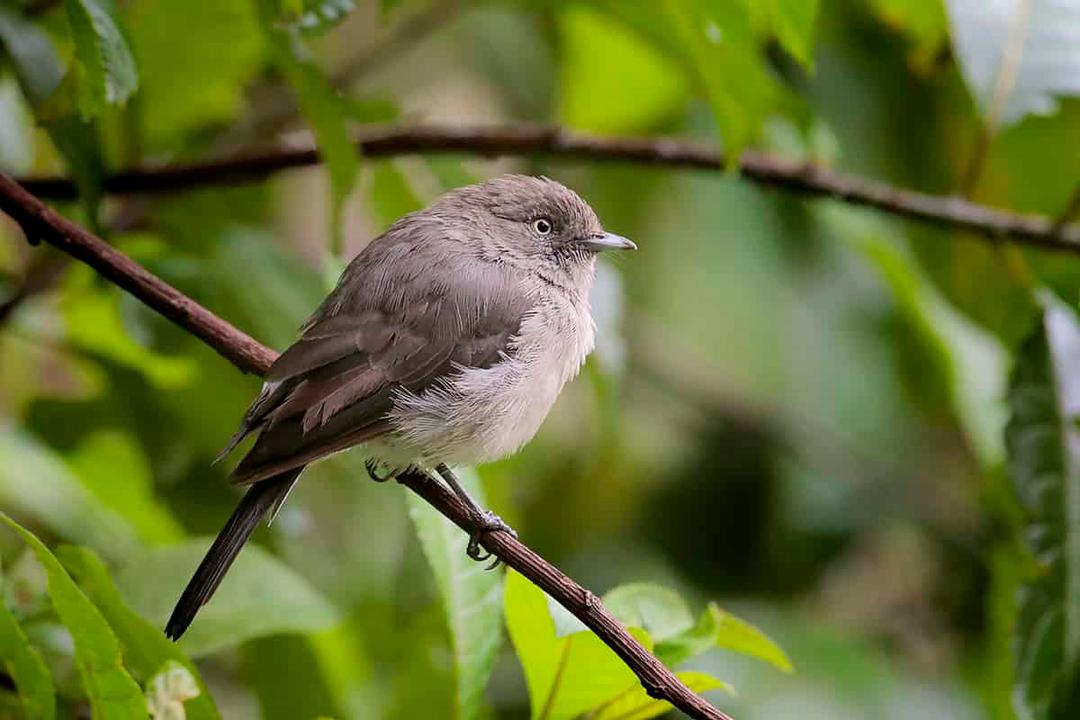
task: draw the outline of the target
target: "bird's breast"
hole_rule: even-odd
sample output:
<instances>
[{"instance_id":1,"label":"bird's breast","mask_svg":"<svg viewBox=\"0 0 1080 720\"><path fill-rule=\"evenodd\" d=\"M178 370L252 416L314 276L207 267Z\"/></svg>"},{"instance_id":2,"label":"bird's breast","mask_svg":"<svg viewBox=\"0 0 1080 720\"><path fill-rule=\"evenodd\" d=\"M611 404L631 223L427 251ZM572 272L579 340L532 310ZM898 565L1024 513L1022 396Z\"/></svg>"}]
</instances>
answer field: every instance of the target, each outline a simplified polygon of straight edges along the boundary
<instances>
[{"instance_id":1,"label":"bird's breast","mask_svg":"<svg viewBox=\"0 0 1080 720\"><path fill-rule=\"evenodd\" d=\"M516 451L535 435L566 382L576 375L594 345L594 327L587 303L559 299L549 302L541 302L524 317L518 335L513 338L503 359L489 367L464 369L423 394L400 397L391 418L398 430L397 434L421 455L424 461L463 465L479 464L504 457Z\"/></svg>"}]
</instances>

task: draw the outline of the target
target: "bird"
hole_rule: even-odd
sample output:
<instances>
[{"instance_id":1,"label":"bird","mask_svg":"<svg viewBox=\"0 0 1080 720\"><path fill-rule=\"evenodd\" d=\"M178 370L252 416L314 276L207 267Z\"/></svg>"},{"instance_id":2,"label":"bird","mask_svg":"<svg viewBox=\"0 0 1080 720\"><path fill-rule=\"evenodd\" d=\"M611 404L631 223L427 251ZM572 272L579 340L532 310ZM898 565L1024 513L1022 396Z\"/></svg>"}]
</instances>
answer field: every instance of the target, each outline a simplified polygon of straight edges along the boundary
<instances>
[{"instance_id":1,"label":"bird","mask_svg":"<svg viewBox=\"0 0 1080 720\"><path fill-rule=\"evenodd\" d=\"M299 330L297 340L274 360L260 391L217 459L226 457L250 434L257 438L230 475L232 482L248 488L182 593L164 630L169 639L179 639L211 596L263 516L272 520L308 464L359 445L368 457L366 466L373 479L385 480L407 470L436 471L473 513L480 530L470 536L469 556L483 561L478 540L483 531L512 530L493 513L478 507L459 484L450 467L488 463L516 452L535 435L565 384L577 374L594 345L595 328L588 300L599 252L637 249L633 241L605 231L593 209L574 190L546 177L509 174L447 192L424 209L404 216L352 258L332 290Z\"/></svg>"}]
</instances>

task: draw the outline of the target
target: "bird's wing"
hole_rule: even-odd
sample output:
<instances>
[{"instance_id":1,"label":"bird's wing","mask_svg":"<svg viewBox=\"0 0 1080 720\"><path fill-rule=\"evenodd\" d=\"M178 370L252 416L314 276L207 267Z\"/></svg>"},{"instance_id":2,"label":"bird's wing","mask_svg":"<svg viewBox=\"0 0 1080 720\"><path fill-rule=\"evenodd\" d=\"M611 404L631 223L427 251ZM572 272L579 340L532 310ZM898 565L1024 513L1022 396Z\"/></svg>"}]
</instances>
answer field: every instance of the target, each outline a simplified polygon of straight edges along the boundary
<instances>
[{"instance_id":1,"label":"bird's wing","mask_svg":"<svg viewBox=\"0 0 1080 720\"><path fill-rule=\"evenodd\" d=\"M355 259L334 291L303 328L301 337L275 361L262 392L250 407L239 430L222 453L230 451L247 433L262 430L255 444L233 473L234 482L245 484L257 482L385 433L389 428L386 418L398 387L417 393L463 367L489 367L505 357L530 302L507 267L465 257L437 246L384 237Z\"/></svg>"}]
</instances>

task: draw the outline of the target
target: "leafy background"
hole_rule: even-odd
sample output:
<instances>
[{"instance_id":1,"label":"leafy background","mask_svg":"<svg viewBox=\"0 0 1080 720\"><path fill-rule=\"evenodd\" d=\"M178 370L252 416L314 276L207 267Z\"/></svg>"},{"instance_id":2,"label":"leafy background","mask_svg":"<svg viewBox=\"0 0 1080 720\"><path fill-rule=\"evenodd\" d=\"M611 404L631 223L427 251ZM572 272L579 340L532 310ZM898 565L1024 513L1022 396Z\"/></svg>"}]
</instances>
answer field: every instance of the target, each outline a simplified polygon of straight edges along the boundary
<instances>
[{"instance_id":1,"label":"leafy background","mask_svg":"<svg viewBox=\"0 0 1080 720\"><path fill-rule=\"evenodd\" d=\"M739 718L1071 718L1080 714L1080 329L1080 260L888 218L828 200L805 201L756 187L735 175L565 161L482 160L466 156L364 159L351 152L350 134L366 125L407 120L453 124L533 121L598 133L684 136L720 144L732 159L749 147L913 188L1058 217L1077 204L1080 169L1080 5L1062 0L673 0L638 4L608 0L217 0L10 0L0 5L0 168L17 176L68 174L81 197L58 207L259 340L282 349L348 258L391 222L449 188L508 170L549 174L581 191L612 230L636 239L641 251L602 265L594 301L601 333L597 354L523 453L465 477L529 544L597 593L688 684ZM190 572L236 500L214 457L258 383L91 273L3 226L0 361L0 561L0 717L312 718L646 718L665 712L596 638L516 573L486 572L463 557L465 538L401 488L367 482L359 454L346 454L311 468L272 528L261 531L181 644L169 644L158 630ZM106 170L214 158L274 140L318 143L327 163L249 185L105 199Z\"/></svg>"}]
</instances>

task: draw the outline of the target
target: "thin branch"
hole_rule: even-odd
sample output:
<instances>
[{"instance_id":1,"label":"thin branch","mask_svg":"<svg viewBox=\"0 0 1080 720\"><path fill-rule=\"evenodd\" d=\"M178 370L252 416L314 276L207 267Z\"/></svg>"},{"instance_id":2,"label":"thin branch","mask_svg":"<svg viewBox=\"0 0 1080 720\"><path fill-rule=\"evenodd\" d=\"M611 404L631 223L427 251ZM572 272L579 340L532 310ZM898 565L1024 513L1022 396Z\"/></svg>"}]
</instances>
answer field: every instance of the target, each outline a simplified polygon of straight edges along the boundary
<instances>
[{"instance_id":1,"label":"thin branch","mask_svg":"<svg viewBox=\"0 0 1080 720\"><path fill-rule=\"evenodd\" d=\"M356 147L368 157L452 153L492 157L509 155L565 158L580 162L612 162L713 171L724 170L724 157L710 145L671 138L630 138L593 136L547 127L523 125L499 127L396 126L369 130L359 137ZM752 182L807 196L831 198L943 227L970 230L992 240L1008 237L1018 242L1042 248L1080 252L1080 225L1059 226L1049 217L1000 210L954 197L933 196L767 154L748 152L740 156L739 173ZM167 193L210 185L253 182L284 170L317 164L321 160L315 147L278 147L210 162L126 171L105 178L104 189L112 194ZM77 196L74 184L66 178L26 178L20 183L37 196L68 200Z\"/></svg>"},{"instance_id":2,"label":"thin branch","mask_svg":"<svg viewBox=\"0 0 1080 720\"><path fill-rule=\"evenodd\" d=\"M79 225L59 215L9 177L0 172L0 209L12 217L22 228L30 242L43 240L90 266L149 306L204 342L243 371L265 376L277 354L186 296ZM666 700L693 718L708 720L732 720L693 692L625 630L597 598L508 533L496 530L482 535L482 546L548 593L586 625L626 663L651 697ZM413 472L398 477L401 482L468 533L479 531L472 513L447 489L424 474Z\"/></svg>"},{"instance_id":3,"label":"thin branch","mask_svg":"<svg viewBox=\"0 0 1080 720\"><path fill-rule=\"evenodd\" d=\"M32 263L26 272L21 285L5 300L0 305L0 326L4 325L14 314L23 303L40 294L50 291L61 280L70 260L67 256L61 255L54 257L39 258ZM149 214L149 204L137 198L129 198L119 206L119 210L109 222L107 228L109 232L129 232L141 227Z\"/></svg>"}]
</instances>

